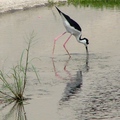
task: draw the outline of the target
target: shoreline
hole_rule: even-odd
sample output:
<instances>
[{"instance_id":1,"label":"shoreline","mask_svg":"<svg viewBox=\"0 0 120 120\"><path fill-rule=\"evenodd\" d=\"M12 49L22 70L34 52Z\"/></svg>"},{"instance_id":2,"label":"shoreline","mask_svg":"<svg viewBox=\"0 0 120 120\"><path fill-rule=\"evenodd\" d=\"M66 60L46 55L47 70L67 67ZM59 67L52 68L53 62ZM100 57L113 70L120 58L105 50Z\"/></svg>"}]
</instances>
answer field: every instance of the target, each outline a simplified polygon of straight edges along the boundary
<instances>
[{"instance_id":1,"label":"shoreline","mask_svg":"<svg viewBox=\"0 0 120 120\"><path fill-rule=\"evenodd\" d=\"M32 8L44 6L49 5L50 1L52 2L50 3L68 2L66 1L68 0L33 0L35 1L31 0L13 0L7 1L9 0L0 0L0 14L9 13L10 11L10 13L21 10L26 10Z\"/></svg>"}]
</instances>

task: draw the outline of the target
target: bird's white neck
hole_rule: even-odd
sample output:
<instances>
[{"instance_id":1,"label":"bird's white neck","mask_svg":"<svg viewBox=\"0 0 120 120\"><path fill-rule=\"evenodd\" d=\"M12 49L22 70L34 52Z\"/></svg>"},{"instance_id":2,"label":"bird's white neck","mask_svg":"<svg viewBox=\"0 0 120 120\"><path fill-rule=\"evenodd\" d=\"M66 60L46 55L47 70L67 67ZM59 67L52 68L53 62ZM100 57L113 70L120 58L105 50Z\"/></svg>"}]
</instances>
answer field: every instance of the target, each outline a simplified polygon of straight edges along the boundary
<instances>
[{"instance_id":1,"label":"bird's white neck","mask_svg":"<svg viewBox=\"0 0 120 120\"><path fill-rule=\"evenodd\" d=\"M80 41L81 35L76 35L78 36L75 36L77 41L80 43Z\"/></svg>"},{"instance_id":2,"label":"bird's white neck","mask_svg":"<svg viewBox=\"0 0 120 120\"><path fill-rule=\"evenodd\" d=\"M82 39L80 34L79 36L76 36L76 38L78 42L83 44L86 45L86 41L83 37Z\"/></svg>"}]
</instances>

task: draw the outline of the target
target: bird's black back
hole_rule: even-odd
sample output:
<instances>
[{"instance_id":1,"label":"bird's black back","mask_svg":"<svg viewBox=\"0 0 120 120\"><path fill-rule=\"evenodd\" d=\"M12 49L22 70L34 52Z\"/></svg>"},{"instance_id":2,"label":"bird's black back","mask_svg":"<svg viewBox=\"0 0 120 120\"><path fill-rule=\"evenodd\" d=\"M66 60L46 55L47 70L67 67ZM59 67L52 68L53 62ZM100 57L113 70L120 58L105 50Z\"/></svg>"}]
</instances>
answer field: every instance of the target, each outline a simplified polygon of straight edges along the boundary
<instances>
[{"instance_id":1,"label":"bird's black back","mask_svg":"<svg viewBox=\"0 0 120 120\"><path fill-rule=\"evenodd\" d=\"M82 30L78 23L72 19L67 15L62 12L55 6L58 11L60 15L62 14L72 27L73 27L79 31L83 31Z\"/></svg>"}]
</instances>

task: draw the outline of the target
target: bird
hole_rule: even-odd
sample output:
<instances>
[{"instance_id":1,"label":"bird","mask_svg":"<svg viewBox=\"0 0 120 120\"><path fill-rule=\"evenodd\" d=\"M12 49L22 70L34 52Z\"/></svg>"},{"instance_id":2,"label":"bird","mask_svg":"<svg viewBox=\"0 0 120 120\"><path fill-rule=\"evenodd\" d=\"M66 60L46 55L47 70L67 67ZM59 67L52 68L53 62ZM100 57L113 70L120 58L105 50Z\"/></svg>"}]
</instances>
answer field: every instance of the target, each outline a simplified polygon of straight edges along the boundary
<instances>
[{"instance_id":1,"label":"bird","mask_svg":"<svg viewBox=\"0 0 120 120\"><path fill-rule=\"evenodd\" d=\"M71 57L70 54L66 48L66 43L68 42L72 35L75 36L76 40L80 43L84 44L86 49L86 53L88 54L88 48L89 40L86 38L81 38L82 34L82 30L78 23L71 18L66 14L59 10L58 7L55 6L61 17L63 22L64 28L65 26L66 31L61 34L54 39L54 43L52 55L54 55L54 53L56 42L58 39L67 33L70 33L70 35L67 39L63 45L64 48L69 56L70 57Z\"/></svg>"}]
</instances>

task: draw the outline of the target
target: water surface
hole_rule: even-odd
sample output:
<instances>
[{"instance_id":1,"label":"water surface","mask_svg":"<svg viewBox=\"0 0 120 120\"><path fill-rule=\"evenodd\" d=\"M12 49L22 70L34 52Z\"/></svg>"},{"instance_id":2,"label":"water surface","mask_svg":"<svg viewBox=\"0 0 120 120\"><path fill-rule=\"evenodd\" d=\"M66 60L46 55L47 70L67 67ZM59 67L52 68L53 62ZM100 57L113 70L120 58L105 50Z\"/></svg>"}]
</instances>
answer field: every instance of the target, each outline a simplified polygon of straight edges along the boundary
<instances>
[{"instance_id":1,"label":"water surface","mask_svg":"<svg viewBox=\"0 0 120 120\"><path fill-rule=\"evenodd\" d=\"M70 16L80 24L82 28L82 36L88 38L90 43L88 47L89 49L89 56L86 56L85 47L77 42L74 37L70 39L66 46L72 56L70 60L68 56L62 45L70 34L67 34L61 38L57 41L55 50L54 59L51 58L52 55L53 39L66 30L63 26L62 21L57 11L54 7L52 8L43 7L25 11L21 11L9 14L1 15L0 18L0 27L1 25L0 34L0 68L2 69L4 65L5 71L9 71L10 67L14 65L19 59L22 52L26 47L24 36L28 35L34 30L38 42L31 48L30 58L37 57L41 59L33 62L37 68L39 72L40 76L40 83L36 80L34 75L32 71L29 72L28 80L25 95L32 99L26 102L30 104L24 105L24 111L22 107L21 110L24 114L26 112L24 119L33 120L33 119L37 120L41 119L46 120L95 120L99 119L104 120L119 120L120 118L120 74L120 55L119 50L120 42L119 38L120 20L120 11L117 9L97 9L89 7L86 8L82 7L75 7L71 5L69 6L64 6L58 7L63 11ZM17 107L15 112L11 113L12 104L1 110L0 115L0 119L11 120L15 119L16 110L18 112Z\"/></svg>"}]
</instances>

